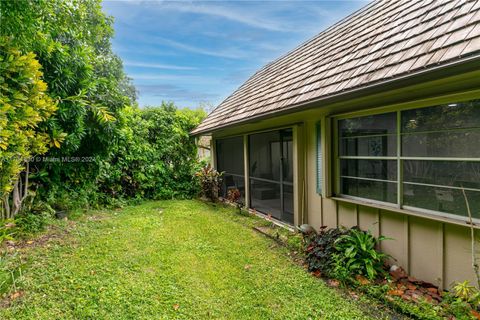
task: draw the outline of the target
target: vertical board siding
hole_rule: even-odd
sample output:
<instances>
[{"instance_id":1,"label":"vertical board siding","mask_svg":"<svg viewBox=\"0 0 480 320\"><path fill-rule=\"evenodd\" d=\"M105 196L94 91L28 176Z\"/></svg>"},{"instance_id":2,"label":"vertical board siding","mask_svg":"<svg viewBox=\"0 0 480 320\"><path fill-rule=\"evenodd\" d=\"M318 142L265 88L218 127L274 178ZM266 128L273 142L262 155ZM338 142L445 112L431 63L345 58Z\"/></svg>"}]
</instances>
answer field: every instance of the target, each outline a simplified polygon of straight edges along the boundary
<instances>
[{"instance_id":1,"label":"vertical board siding","mask_svg":"<svg viewBox=\"0 0 480 320\"><path fill-rule=\"evenodd\" d=\"M380 211L380 225L381 235L391 238L393 240L386 240L381 243L381 250L392 256L390 263L402 266L406 269L408 269L408 248L405 246L406 240L405 230L407 229L408 223L406 216L382 210Z\"/></svg>"},{"instance_id":2,"label":"vertical board siding","mask_svg":"<svg viewBox=\"0 0 480 320\"><path fill-rule=\"evenodd\" d=\"M357 209L355 204L347 203L343 203L338 206L338 225L341 226L345 227L350 228L357 225Z\"/></svg>"},{"instance_id":3,"label":"vertical board siding","mask_svg":"<svg viewBox=\"0 0 480 320\"><path fill-rule=\"evenodd\" d=\"M322 198L322 206L323 210L322 215L323 215L322 222L323 220L323 225L329 227L329 228L333 228L337 227L337 202L334 200L326 198Z\"/></svg>"},{"instance_id":4,"label":"vertical board siding","mask_svg":"<svg viewBox=\"0 0 480 320\"><path fill-rule=\"evenodd\" d=\"M418 278L432 283L436 285L442 286L443 282L443 259L442 255L443 245L442 235L443 231L442 223L414 217L410 217L410 232L408 242L410 254L410 273Z\"/></svg>"},{"instance_id":5,"label":"vertical board siding","mask_svg":"<svg viewBox=\"0 0 480 320\"><path fill-rule=\"evenodd\" d=\"M445 224L444 229L444 287L450 287L455 282L469 280L472 284L476 283L474 273L472 268L471 253L470 231L468 227L458 226L457 225Z\"/></svg>"},{"instance_id":6,"label":"vertical board siding","mask_svg":"<svg viewBox=\"0 0 480 320\"><path fill-rule=\"evenodd\" d=\"M375 237L378 237L380 233L379 222L379 210L375 208L363 206L359 206L358 210L359 226L362 230L370 230Z\"/></svg>"}]
</instances>

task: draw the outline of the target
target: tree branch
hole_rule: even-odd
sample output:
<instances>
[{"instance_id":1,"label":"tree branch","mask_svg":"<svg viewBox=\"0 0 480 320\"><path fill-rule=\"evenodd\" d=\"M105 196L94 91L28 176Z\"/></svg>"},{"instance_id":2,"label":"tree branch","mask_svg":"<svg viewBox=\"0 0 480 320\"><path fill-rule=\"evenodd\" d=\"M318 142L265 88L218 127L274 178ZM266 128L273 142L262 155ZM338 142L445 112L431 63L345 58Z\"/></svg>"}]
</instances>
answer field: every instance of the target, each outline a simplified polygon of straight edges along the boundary
<instances>
[{"instance_id":1,"label":"tree branch","mask_svg":"<svg viewBox=\"0 0 480 320\"><path fill-rule=\"evenodd\" d=\"M479 265L477 261L476 250L476 246L475 231L473 226L473 220L470 208L468 199L465 191L462 186L462 191L465 201L468 215L469 219L471 238L471 244L472 264L473 270L475 274L477 282L477 285L480 289L480 269Z\"/></svg>"}]
</instances>

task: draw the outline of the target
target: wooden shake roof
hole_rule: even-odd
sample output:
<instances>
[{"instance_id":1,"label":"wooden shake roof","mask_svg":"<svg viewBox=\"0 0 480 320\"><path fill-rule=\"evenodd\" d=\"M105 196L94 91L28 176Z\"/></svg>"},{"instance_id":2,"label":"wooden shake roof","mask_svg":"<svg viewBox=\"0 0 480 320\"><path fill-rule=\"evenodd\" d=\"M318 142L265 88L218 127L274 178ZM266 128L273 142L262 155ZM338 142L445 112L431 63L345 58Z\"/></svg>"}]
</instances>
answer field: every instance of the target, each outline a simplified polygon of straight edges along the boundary
<instances>
[{"instance_id":1,"label":"wooden shake roof","mask_svg":"<svg viewBox=\"0 0 480 320\"><path fill-rule=\"evenodd\" d=\"M208 132L219 128L292 108L332 96L348 92L375 84L394 80L409 74L413 74L480 55L480 0L377 0L339 22L280 58L268 64L258 71L218 106L191 134L196 134Z\"/></svg>"}]
</instances>

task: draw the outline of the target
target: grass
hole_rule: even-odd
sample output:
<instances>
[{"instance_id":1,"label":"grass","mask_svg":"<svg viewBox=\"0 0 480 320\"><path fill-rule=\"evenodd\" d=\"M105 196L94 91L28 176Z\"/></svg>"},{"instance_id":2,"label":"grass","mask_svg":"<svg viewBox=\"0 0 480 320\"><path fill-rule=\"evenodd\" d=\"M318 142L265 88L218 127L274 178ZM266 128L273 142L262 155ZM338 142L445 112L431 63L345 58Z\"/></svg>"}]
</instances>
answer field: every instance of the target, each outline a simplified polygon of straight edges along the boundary
<instances>
[{"instance_id":1,"label":"grass","mask_svg":"<svg viewBox=\"0 0 480 320\"><path fill-rule=\"evenodd\" d=\"M0 269L4 276L16 275L15 286L10 285L0 311L0 319L238 319L369 319L360 303L344 297L307 273L287 256L288 250L249 227L257 218L243 216L223 206L213 207L198 201L163 201L150 202L116 211L103 211L91 212L75 223L62 223L71 231L63 237L58 237L32 247L20 248L1 257Z\"/></svg>"}]
</instances>

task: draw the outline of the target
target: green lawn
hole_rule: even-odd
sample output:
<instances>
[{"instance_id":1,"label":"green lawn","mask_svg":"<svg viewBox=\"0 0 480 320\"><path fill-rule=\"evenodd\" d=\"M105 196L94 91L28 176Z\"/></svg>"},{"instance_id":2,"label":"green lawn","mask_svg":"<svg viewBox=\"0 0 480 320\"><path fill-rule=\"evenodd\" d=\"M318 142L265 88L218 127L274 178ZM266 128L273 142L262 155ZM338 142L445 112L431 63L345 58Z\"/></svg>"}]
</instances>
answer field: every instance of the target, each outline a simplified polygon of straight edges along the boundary
<instances>
[{"instance_id":1,"label":"green lawn","mask_svg":"<svg viewBox=\"0 0 480 320\"><path fill-rule=\"evenodd\" d=\"M368 319L359 303L341 296L335 291L307 273L290 259L285 248L275 245L273 241L254 231L248 225L250 221L258 218L240 216L231 209L211 206L197 201L162 201L151 202L117 211L91 212L75 223L68 235L3 257L0 266L4 271L23 265L21 274L17 272L16 288L22 295L0 309L0 319L258 319Z\"/></svg>"}]
</instances>

